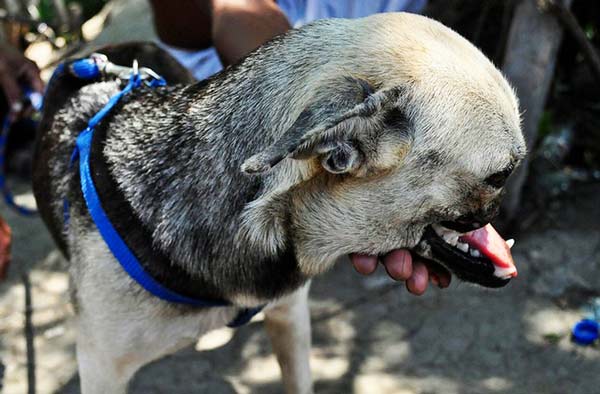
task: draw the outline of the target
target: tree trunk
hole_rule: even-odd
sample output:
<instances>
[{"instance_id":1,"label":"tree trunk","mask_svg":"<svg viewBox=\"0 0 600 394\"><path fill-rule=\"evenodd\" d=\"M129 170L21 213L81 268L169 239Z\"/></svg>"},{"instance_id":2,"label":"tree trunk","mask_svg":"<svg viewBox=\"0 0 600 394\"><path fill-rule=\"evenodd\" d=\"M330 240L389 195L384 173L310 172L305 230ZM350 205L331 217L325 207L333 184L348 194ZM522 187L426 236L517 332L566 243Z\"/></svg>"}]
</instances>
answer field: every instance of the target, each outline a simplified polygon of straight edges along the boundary
<instances>
[{"instance_id":1,"label":"tree trunk","mask_svg":"<svg viewBox=\"0 0 600 394\"><path fill-rule=\"evenodd\" d=\"M553 77L557 53L562 36L562 28L558 22L552 14L541 11L536 0L522 0L516 8L510 30L503 67L503 71L516 90L520 101L520 107L523 114L523 130L529 151L535 144L539 123ZM507 194L502 206L502 224L506 225L514 221L519 210L523 187L528 174L529 155L512 176L506 188ZM573 0L564 0L565 6L569 8Z\"/></svg>"}]
</instances>

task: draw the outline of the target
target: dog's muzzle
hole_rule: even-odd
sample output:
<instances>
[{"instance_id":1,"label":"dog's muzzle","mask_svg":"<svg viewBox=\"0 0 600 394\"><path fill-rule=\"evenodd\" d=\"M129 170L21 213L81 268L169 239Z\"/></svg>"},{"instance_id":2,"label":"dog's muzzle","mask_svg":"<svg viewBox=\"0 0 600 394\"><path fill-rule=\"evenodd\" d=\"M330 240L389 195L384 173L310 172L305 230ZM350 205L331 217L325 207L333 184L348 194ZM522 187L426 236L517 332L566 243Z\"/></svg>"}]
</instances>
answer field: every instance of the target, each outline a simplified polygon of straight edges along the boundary
<instances>
[{"instance_id":1,"label":"dog's muzzle","mask_svg":"<svg viewBox=\"0 0 600 394\"><path fill-rule=\"evenodd\" d=\"M425 231L420 242L415 249L416 253L441 264L462 280L478 284L485 287L497 288L505 286L517 273L510 250L514 243L514 240L505 241L490 224L484 226L467 223L443 222L426 227Z\"/></svg>"}]
</instances>

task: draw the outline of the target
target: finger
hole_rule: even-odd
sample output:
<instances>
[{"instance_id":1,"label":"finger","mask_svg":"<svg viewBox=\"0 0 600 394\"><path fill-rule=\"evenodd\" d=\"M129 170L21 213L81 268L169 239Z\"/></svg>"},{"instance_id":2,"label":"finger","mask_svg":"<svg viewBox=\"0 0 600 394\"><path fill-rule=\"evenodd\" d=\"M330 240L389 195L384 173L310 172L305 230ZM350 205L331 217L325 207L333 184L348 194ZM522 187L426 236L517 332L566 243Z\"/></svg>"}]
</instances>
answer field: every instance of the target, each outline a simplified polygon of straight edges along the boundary
<instances>
[{"instance_id":1,"label":"finger","mask_svg":"<svg viewBox=\"0 0 600 394\"><path fill-rule=\"evenodd\" d=\"M445 273L438 273L434 274L438 277L438 287L443 289L449 287L452 278L450 273L446 271Z\"/></svg>"},{"instance_id":2,"label":"finger","mask_svg":"<svg viewBox=\"0 0 600 394\"><path fill-rule=\"evenodd\" d=\"M367 255L363 254L350 254L349 256L352 263L356 271L364 275L368 275L374 272L377 268L378 260L376 256Z\"/></svg>"},{"instance_id":3,"label":"finger","mask_svg":"<svg viewBox=\"0 0 600 394\"><path fill-rule=\"evenodd\" d=\"M410 277L413 272L412 256L409 251L402 249L397 249L399 250L394 250L386 255L383 259L383 263L389 276L396 280L406 280Z\"/></svg>"},{"instance_id":4,"label":"finger","mask_svg":"<svg viewBox=\"0 0 600 394\"><path fill-rule=\"evenodd\" d=\"M451 274L446 268L439 264L433 261L429 260L422 260L428 271L430 279L434 284L440 288L446 288L450 285L451 281Z\"/></svg>"},{"instance_id":5,"label":"finger","mask_svg":"<svg viewBox=\"0 0 600 394\"><path fill-rule=\"evenodd\" d=\"M413 270L412 274L406 282L406 286L408 291L415 295L422 295L427 288L428 283L429 279L429 274L425 265L421 261L416 261L413 265Z\"/></svg>"}]
</instances>

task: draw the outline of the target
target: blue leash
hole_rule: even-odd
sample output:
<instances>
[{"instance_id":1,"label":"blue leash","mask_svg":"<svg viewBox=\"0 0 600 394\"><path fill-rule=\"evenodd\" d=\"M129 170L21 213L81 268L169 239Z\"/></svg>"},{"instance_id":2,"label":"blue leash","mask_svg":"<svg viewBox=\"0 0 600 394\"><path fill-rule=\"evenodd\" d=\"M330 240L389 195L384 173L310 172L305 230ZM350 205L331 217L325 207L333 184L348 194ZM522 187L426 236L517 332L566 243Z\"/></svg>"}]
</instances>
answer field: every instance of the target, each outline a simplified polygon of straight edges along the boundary
<instances>
[{"instance_id":1,"label":"blue leash","mask_svg":"<svg viewBox=\"0 0 600 394\"><path fill-rule=\"evenodd\" d=\"M134 69L125 88L110 98L107 104L90 119L86 128L77 136L75 148L71 157L71 166L79 159L79 165L80 181L84 199L89 213L102 237L114 256L126 272L143 288L155 296L165 301L199 307L218 307L235 306L224 300L210 300L191 298L173 291L165 287L148 274L113 226L103 208L92 178L90 166L90 154L94 129L110 112L120 101L123 97L144 83L150 87L164 86L167 82L161 77L150 76L149 80L143 81L134 63ZM82 59L73 63L70 68L73 74L80 74L81 78L88 79L95 78L100 75L100 69L89 59ZM245 324L257 313L262 310L262 306L255 308L243 308L228 326L235 327ZM68 214L68 203L65 201L65 213ZM68 220L67 214L64 220Z\"/></svg>"}]
</instances>

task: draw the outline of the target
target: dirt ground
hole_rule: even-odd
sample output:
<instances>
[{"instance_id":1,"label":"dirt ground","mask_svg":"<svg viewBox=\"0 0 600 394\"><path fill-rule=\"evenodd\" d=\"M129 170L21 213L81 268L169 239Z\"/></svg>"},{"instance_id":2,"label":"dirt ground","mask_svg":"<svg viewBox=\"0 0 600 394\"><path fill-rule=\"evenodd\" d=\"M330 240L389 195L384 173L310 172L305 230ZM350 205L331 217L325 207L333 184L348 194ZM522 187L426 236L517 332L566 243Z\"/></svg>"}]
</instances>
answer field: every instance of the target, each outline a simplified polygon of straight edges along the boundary
<instances>
[{"instance_id":1,"label":"dirt ground","mask_svg":"<svg viewBox=\"0 0 600 394\"><path fill-rule=\"evenodd\" d=\"M311 292L311 312L313 320L312 365L317 393L482 394L509 393L587 394L600 392L600 347L583 348L570 343L570 327L585 314L581 307L593 297L600 295L600 207L597 203L600 184L579 187L553 206L543 217L517 238L514 253L520 275L504 289L491 291L456 282L447 290L430 289L422 298L409 295L400 284L394 285L382 272L367 278L357 275L346 262L315 281ZM14 261L8 282L0 285L0 358L5 367L3 394L26 393L26 357L23 330L24 291L19 275L28 271L33 289L33 319L35 330L37 394L56 393L74 394L79 392L74 353L74 328L63 261L55 250L39 219L19 217L2 206L0 212L14 228ZM281 393L278 367L269 346L259 318L238 330L218 330L201 339L196 345L144 368L132 382L131 393Z\"/></svg>"},{"instance_id":2,"label":"dirt ground","mask_svg":"<svg viewBox=\"0 0 600 394\"><path fill-rule=\"evenodd\" d=\"M600 393L600 347L583 348L570 343L570 329L584 314L582 307L595 296L600 296L600 184L579 186L555 203L517 238L514 254L520 275L504 289L492 291L456 282L447 290L430 289L422 298L409 295L401 283L395 285L381 272L366 278L355 273L347 262L314 281L311 293L311 313L313 321L313 344L311 361L317 393L480 394L513 393L581 394ZM75 334L64 261L57 252L39 218L19 217L0 203L0 213L12 225L14 233L13 263L8 281L0 284L0 360L4 366L3 394L27 393L26 354L24 332L24 291L20 276L27 272L32 283L37 394L79 393L74 350ZM146 367L134 379L130 391L135 394L171 393L278 393L282 391L277 363L271 352L259 316L248 325L237 330L217 330L200 339L196 345ZM116 29L105 29L99 39L104 42L152 37L152 32L139 26L148 26L148 15L141 5L144 1L132 0L111 19ZM26 189L22 190L24 198L31 198Z\"/></svg>"}]
</instances>

